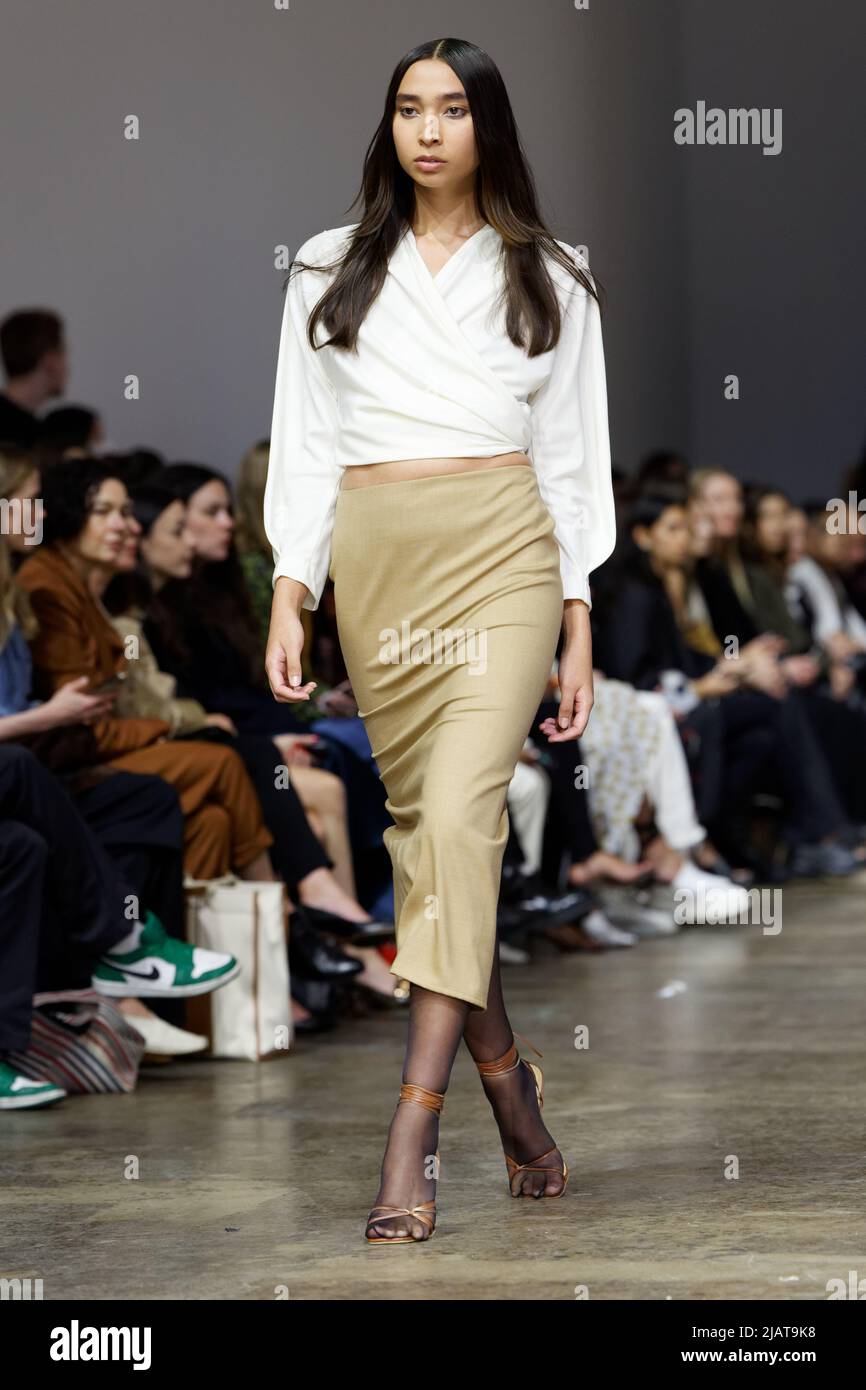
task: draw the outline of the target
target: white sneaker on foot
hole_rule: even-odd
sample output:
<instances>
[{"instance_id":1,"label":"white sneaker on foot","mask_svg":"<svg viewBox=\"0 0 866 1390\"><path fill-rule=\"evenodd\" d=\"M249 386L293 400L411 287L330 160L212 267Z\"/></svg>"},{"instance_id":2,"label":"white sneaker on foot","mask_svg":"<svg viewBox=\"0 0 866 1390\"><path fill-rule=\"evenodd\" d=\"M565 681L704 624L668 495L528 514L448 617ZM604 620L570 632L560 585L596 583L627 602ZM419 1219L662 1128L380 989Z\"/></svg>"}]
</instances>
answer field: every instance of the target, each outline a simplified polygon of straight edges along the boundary
<instances>
[{"instance_id":1,"label":"white sneaker on foot","mask_svg":"<svg viewBox=\"0 0 866 1390\"><path fill-rule=\"evenodd\" d=\"M209 1046L207 1037L181 1029L158 1017L143 1017L126 1014L126 1019L144 1039L146 1044L145 1053L157 1056L181 1056L201 1052Z\"/></svg>"}]
</instances>

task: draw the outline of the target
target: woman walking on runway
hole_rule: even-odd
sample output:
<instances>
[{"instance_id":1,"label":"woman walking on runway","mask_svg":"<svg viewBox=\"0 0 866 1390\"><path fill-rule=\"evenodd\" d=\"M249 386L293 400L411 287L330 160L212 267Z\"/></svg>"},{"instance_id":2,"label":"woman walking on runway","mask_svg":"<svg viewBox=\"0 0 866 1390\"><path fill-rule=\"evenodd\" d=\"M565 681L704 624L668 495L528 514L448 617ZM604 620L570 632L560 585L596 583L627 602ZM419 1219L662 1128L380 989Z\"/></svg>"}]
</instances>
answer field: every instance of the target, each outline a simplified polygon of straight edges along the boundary
<instances>
[{"instance_id":1,"label":"woman walking on runway","mask_svg":"<svg viewBox=\"0 0 866 1390\"><path fill-rule=\"evenodd\" d=\"M593 705L588 573L610 555L615 537L605 377L598 298L584 257L545 228L501 74L485 51L448 37L421 45L403 58L392 75L382 120L366 154L361 221L314 235L301 246L289 276L280 341L264 519L275 561L273 609L266 662L272 693L281 702L308 700L314 683L301 684L302 608L315 610L330 575L343 656L386 792L393 825L384 833L394 872L397 951L391 970L411 982L410 1023L400 1098L392 1121L366 1240L392 1244L427 1239L434 1228L439 1116L461 1037L477 1065L503 1141L512 1196L558 1197L566 1187L567 1167L541 1117L540 1068L519 1058L503 1001L496 936L496 909L507 828L506 792L548 678L562 627L560 719L539 726L551 741L577 739Z\"/></svg>"}]
</instances>

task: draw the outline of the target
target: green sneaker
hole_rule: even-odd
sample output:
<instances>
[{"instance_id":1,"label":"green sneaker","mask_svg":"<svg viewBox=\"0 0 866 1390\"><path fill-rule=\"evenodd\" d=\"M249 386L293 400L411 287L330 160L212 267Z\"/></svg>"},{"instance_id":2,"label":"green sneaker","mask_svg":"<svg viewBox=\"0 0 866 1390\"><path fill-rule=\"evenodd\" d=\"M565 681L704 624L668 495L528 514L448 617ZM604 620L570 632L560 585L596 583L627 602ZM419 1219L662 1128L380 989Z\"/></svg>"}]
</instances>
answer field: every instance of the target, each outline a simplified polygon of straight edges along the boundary
<instances>
[{"instance_id":1,"label":"green sneaker","mask_svg":"<svg viewBox=\"0 0 866 1390\"><path fill-rule=\"evenodd\" d=\"M102 995L144 997L175 998L203 995L222 987L240 974L240 965L232 955L213 952L181 941L168 935L159 920L152 914L147 914L137 949L121 955L107 953L101 957L92 978L94 988Z\"/></svg>"},{"instance_id":2,"label":"green sneaker","mask_svg":"<svg viewBox=\"0 0 866 1390\"><path fill-rule=\"evenodd\" d=\"M0 1060L0 1109L25 1109L42 1107L59 1101L67 1095L66 1091L57 1086L33 1080L18 1073L6 1063Z\"/></svg>"}]
</instances>

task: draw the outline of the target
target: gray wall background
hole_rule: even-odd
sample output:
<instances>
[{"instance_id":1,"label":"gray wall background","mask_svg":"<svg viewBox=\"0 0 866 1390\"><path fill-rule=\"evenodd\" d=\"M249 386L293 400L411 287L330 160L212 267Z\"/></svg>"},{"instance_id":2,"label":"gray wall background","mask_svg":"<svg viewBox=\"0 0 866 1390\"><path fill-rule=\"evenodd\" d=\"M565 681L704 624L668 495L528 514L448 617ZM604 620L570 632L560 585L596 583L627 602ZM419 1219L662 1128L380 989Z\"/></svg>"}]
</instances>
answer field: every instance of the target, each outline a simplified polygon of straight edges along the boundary
<instances>
[{"instance_id":1,"label":"gray wall background","mask_svg":"<svg viewBox=\"0 0 866 1390\"><path fill-rule=\"evenodd\" d=\"M270 430L283 272L274 268L274 248L351 220L363 153L380 116L388 76L402 53L422 40L453 33L486 47L503 70L549 222L560 239L584 244L609 296L605 330L613 456L629 470L650 447L677 446L696 464L712 463L787 484L797 493L829 490L862 445L863 276L862 77L856 66L866 32L863 7L841 0L590 0L589 11L576 11L572 0L443 0L433 7L407 0L295 0L282 12L266 0L77 0L48 7L6 0L0 109L7 208L0 225L3 273L0 312L45 304L63 313L71 346L70 400L96 407L115 446L150 445L173 459L196 459L234 473L243 450ZM673 141L674 109L702 100L717 106L784 107L784 152L772 159L756 148L680 148ZM741 401L725 402L721 380L730 371L741 376ZM142 121L140 141L123 139L123 119L132 112ZM123 378L140 375L141 400L124 401Z\"/></svg>"}]
</instances>

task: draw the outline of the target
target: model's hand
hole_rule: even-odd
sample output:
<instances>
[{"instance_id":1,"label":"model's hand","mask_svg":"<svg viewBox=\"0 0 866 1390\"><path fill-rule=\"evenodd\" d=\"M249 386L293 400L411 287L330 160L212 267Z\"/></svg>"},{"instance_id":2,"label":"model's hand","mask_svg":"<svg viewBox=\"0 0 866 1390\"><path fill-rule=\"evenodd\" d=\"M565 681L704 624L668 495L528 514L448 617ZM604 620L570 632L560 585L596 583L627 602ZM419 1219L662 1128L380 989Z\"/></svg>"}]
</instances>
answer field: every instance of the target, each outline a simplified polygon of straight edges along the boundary
<instances>
[{"instance_id":1,"label":"model's hand","mask_svg":"<svg viewBox=\"0 0 866 1390\"><path fill-rule=\"evenodd\" d=\"M579 739L585 730L594 701L591 633L588 607L577 599L566 605L564 621L566 636L559 660L558 677L560 696L559 712L555 721L551 716L538 726L551 743Z\"/></svg>"},{"instance_id":2,"label":"model's hand","mask_svg":"<svg viewBox=\"0 0 866 1390\"><path fill-rule=\"evenodd\" d=\"M295 702L309 699L317 682L302 683L301 655L303 650L304 632L299 612L302 597L307 592L306 587L296 580L280 577L275 587L265 661L266 670L272 694L278 702Z\"/></svg>"}]
</instances>

